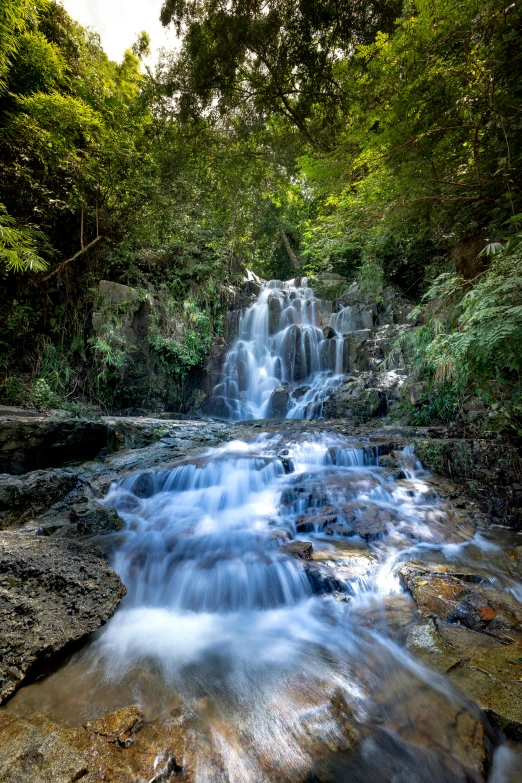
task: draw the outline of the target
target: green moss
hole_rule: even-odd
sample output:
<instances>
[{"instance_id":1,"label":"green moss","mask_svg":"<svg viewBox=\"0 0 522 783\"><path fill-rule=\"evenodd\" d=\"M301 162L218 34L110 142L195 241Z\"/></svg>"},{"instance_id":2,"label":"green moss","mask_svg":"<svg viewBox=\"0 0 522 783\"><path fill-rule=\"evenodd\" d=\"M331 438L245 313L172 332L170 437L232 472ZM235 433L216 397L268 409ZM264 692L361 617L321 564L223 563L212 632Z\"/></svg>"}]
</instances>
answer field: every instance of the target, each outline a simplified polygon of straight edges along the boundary
<instances>
[{"instance_id":1,"label":"green moss","mask_svg":"<svg viewBox=\"0 0 522 783\"><path fill-rule=\"evenodd\" d=\"M444 444L439 441L429 440L422 440L415 443L415 452L418 458L424 467L432 472L441 473L445 473L444 448Z\"/></svg>"}]
</instances>

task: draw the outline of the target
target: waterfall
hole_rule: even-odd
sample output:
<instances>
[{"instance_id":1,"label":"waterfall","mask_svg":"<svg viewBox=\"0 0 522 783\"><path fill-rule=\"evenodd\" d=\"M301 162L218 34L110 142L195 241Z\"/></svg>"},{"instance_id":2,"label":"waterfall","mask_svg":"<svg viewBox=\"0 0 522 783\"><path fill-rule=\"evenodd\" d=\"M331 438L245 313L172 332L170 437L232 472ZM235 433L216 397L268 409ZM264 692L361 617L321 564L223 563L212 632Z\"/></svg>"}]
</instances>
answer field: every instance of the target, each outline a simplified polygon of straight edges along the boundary
<instances>
[{"instance_id":1,"label":"waterfall","mask_svg":"<svg viewBox=\"0 0 522 783\"><path fill-rule=\"evenodd\" d=\"M322 414L322 403L340 380L342 369L343 339L340 335L334 340L326 339L321 328L316 296L305 277L284 282L273 279L263 286L256 302L242 313L239 320L238 335L226 356L219 383L215 386L212 396L212 413L226 420L243 420L275 417L300 419L305 418L320 418Z\"/></svg>"}]
</instances>

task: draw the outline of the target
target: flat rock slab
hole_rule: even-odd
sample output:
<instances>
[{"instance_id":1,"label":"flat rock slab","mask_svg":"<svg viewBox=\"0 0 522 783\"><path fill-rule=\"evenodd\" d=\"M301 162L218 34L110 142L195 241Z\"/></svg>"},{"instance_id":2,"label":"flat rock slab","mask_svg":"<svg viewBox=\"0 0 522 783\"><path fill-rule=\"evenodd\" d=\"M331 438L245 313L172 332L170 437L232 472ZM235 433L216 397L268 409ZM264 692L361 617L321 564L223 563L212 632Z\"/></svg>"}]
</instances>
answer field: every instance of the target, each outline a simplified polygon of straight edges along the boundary
<instances>
[{"instance_id":1,"label":"flat rock slab","mask_svg":"<svg viewBox=\"0 0 522 783\"><path fill-rule=\"evenodd\" d=\"M0 536L0 702L6 699L29 677L35 674L55 657L66 652L72 645L100 627L111 617L126 591L119 578L107 564L101 551L95 547L68 540L50 540L44 537L29 536L16 532L2 532Z\"/></svg>"},{"instance_id":2,"label":"flat rock slab","mask_svg":"<svg viewBox=\"0 0 522 783\"><path fill-rule=\"evenodd\" d=\"M203 420L167 420L150 417L102 417L98 420L58 416L36 415L31 411L26 416L7 414L4 410L4 415L0 415L0 474L22 475L35 470L59 467L68 463L95 459L104 448L108 454L125 449L141 449L161 442L165 448L215 444L227 439L227 427L226 423Z\"/></svg>"}]
</instances>

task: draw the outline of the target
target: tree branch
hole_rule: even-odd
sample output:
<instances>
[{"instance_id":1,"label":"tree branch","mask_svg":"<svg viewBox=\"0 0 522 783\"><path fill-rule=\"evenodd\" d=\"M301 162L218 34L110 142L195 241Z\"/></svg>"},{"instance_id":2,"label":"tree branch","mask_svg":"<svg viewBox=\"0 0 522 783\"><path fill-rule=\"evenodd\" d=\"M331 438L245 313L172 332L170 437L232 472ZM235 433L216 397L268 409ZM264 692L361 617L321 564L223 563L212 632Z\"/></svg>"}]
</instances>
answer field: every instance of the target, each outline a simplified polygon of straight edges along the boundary
<instances>
[{"instance_id":1,"label":"tree branch","mask_svg":"<svg viewBox=\"0 0 522 783\"><path fill-rule=\"evenodd\" d=\"M79 251L71 257L60 263L50 274L43 278L43 281L46 281L52 277L57 274L67 265L82 255L95 245L99 240L105 238L102 236L98 236L85 246Z\"/></svg>"}]
</instances>

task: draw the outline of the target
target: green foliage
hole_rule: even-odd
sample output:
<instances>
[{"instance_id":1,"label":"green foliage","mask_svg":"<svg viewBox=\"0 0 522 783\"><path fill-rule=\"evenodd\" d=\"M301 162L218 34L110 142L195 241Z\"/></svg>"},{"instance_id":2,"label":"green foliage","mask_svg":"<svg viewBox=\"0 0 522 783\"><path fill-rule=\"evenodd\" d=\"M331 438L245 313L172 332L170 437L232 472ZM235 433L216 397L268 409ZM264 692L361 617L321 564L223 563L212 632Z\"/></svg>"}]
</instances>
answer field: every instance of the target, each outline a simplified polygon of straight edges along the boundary
<instances>
[{"instance_id":1,"label":"green foliage","mask_svg":"<svg viewBox=\"0 0 522 783\"><path fill-rule=\"evenodd\" d=\"M0 6L0 94L6 87L6 76L11 65L12 60L16 55L19 49L21 39L33 15L45 9L47 4L46 0L3 0Z\"/></svg>"},{"instance_id":2,"label":"green foliage","mask_svg":"<svg viewBox=\"0 0 522 783\"><path fill-rule=\"evenodd\" d=\"M317 219L306 224L305 253L312 258L330 259L359 251L364 263L373 258L382 264L385 275L409 289L421 286L425 271L439 264L460 239L478 237L482 229L494 238L507 218L522 207L522 197L516 183L522 160L522 139L517 107L521 98L522 53L515 43L521 31L522 11L517 5L504 14L493 0L419 0L406 6L394 32L379 32L374 41L358 47L354 57L340 57L336 62L336 79L342 84L348 100L344 127L333 149L323 155L312 149L300 158L302 175L321 199ZM424 246L425 258L416 260L410 249Z\"/></svg>"},{"instance_id":3,"label":"green foliage","mask_svg":"<svg viewBox=\"0 0 522 783\"><path fill-rule=\"evenodd\" d=\"M428 379L433 390L414 415L449 420L468 395L480 396L488 412L488 426L519 428L521 299L521 254L516 215L521 212L522 128L519 115L522 96L522 8L514 3L501 10L495 0L385 0L305 3L299 0L258 1L166 0L161 19L177 27L181 45L161 59L154 71L142 69L150 42L143 32L118 64L106 56L96 35L79 26L55 0L6 0L0 7L0 190L0 265L8 289L1 307L0 363L5 400L29 390L34 379L42 379L63 404L79 392L113 404L133 355L124 333L137 310L116 307L101 313L105 325L93 335L92 314L99 279L119 281L139 290L139 308L151 290L160 310L150 335L153 370L171 376L178 389L202 363L214 336L222 330L221 310L231 283L237 282L246 264L268 278L332 272L358 278L364 291L377 297L383 283L391 282L417 301L426 291L424 323L405 340L417 374ZM468 242L474 247L471 273L459 261ZM48 268L48 275L19 275Z\"/></svg>"},{"instance_id":4,"label":"green foliage","mask_svg":"<svg viewBox=\"0 0 522 783\"><path fill-rule=\"evenodd\" d=\"M4 206L0 203L0 265L4 266L4 271L24 272L29 271L43 271L47 269L49 263L39 255L37 251L39 242L42 246L46 241L45 234L31 225L19 226L16 220L7 214Z\"/></svg>"},{"instance_id":5,"label":"green foliage","mask_svg":"<svg viewBox=\"0 0 522 783\"><path fill-rule=\"evenodd\" d=\"M342 85L336 77L336 63L340 52L349 52L355 44L371 41L378 29L390 30L401 5L400 0L369 0L363 4L357 1L304 3L299 0L276 0L245 2L238 0L225 4L216 4L215 0L191 1L166 0L161 17L164 24L173 22L182 38L182 47L168 74L168 84L171 91L179 94L179 113L182 118L200 117L209 114L216 119L246 106L249 115L264 123L268 115L282 117L298 128L304 139L328 146L335 128L343 121L341 111L346 98Z\"/></svg>"},{"instance_id":6,"label":"green foliage","mask_svg":"<svg viewBox=\"0 0 522 783\"><path fill-rule=\"evenodd\" d=\"M181 330L181 334L174 336L167 336L155 328L150 338L150 343L155 352L160 363L173 375L182 379L187 377L190 370L200 365L207 355L210 349L213 336L212 321L208 314L200 310L194 301L189 300L184 303L185 324Z\"/></svg>"},{"instance_id":7,"label":"green foliage","mask_svg":"<svg viewBox=\"0 0 522 783\"><path fill-rule=\"evenodd\" d=\"M450 423L455 422L460 416L461 397L454 385L449 383L440 386L434 385L423 395L415 406L409 406L409 412L412 423L418 426L426 426L431 425L437 422Z\"/></svg>"},{"instance_id":8,"label":"green foliage","mask_svg":"<svg viewBox=\"0 0 522 783\"><path fill-rule=\"evenodd\" d=\"M26 399L27 407L34 408L42 410L59 407L61 401L59 396L53 392L45 378L40 377L35 379L27 393Z\"/></svg>"},{"instance_id":9,"label":"green foliage","mask_svg":"<svg viewBox=\"0 0 522 783\"><path fill-rule=\"evenodd\" d=\"M471 389L485 404L489 412L487 425L489 429L522 429L522 346L519 339L522 329L522 235L516 234L503 245L497 244L488 267L472 284L449 272L444 273L435 280L425 295L425 324L413 331L405 338L412 355L412 363L418 375L432 377L438 397L444 396L442 390L450 388L462 398ZM413 316L421 312L419 307Z\"/></svg>"},{"instance_id":10,"label":"green foliage","mask_svg":"<svg viewBox=\"0 0 522 783\"><path fill-rule=\"evenodd\" d=\"M5 404L18 406L24 404L26 398L24 382L19 378L15 376L8 376L1 382L0 387L1 397Z\"/></svg>"}]
</instances>

